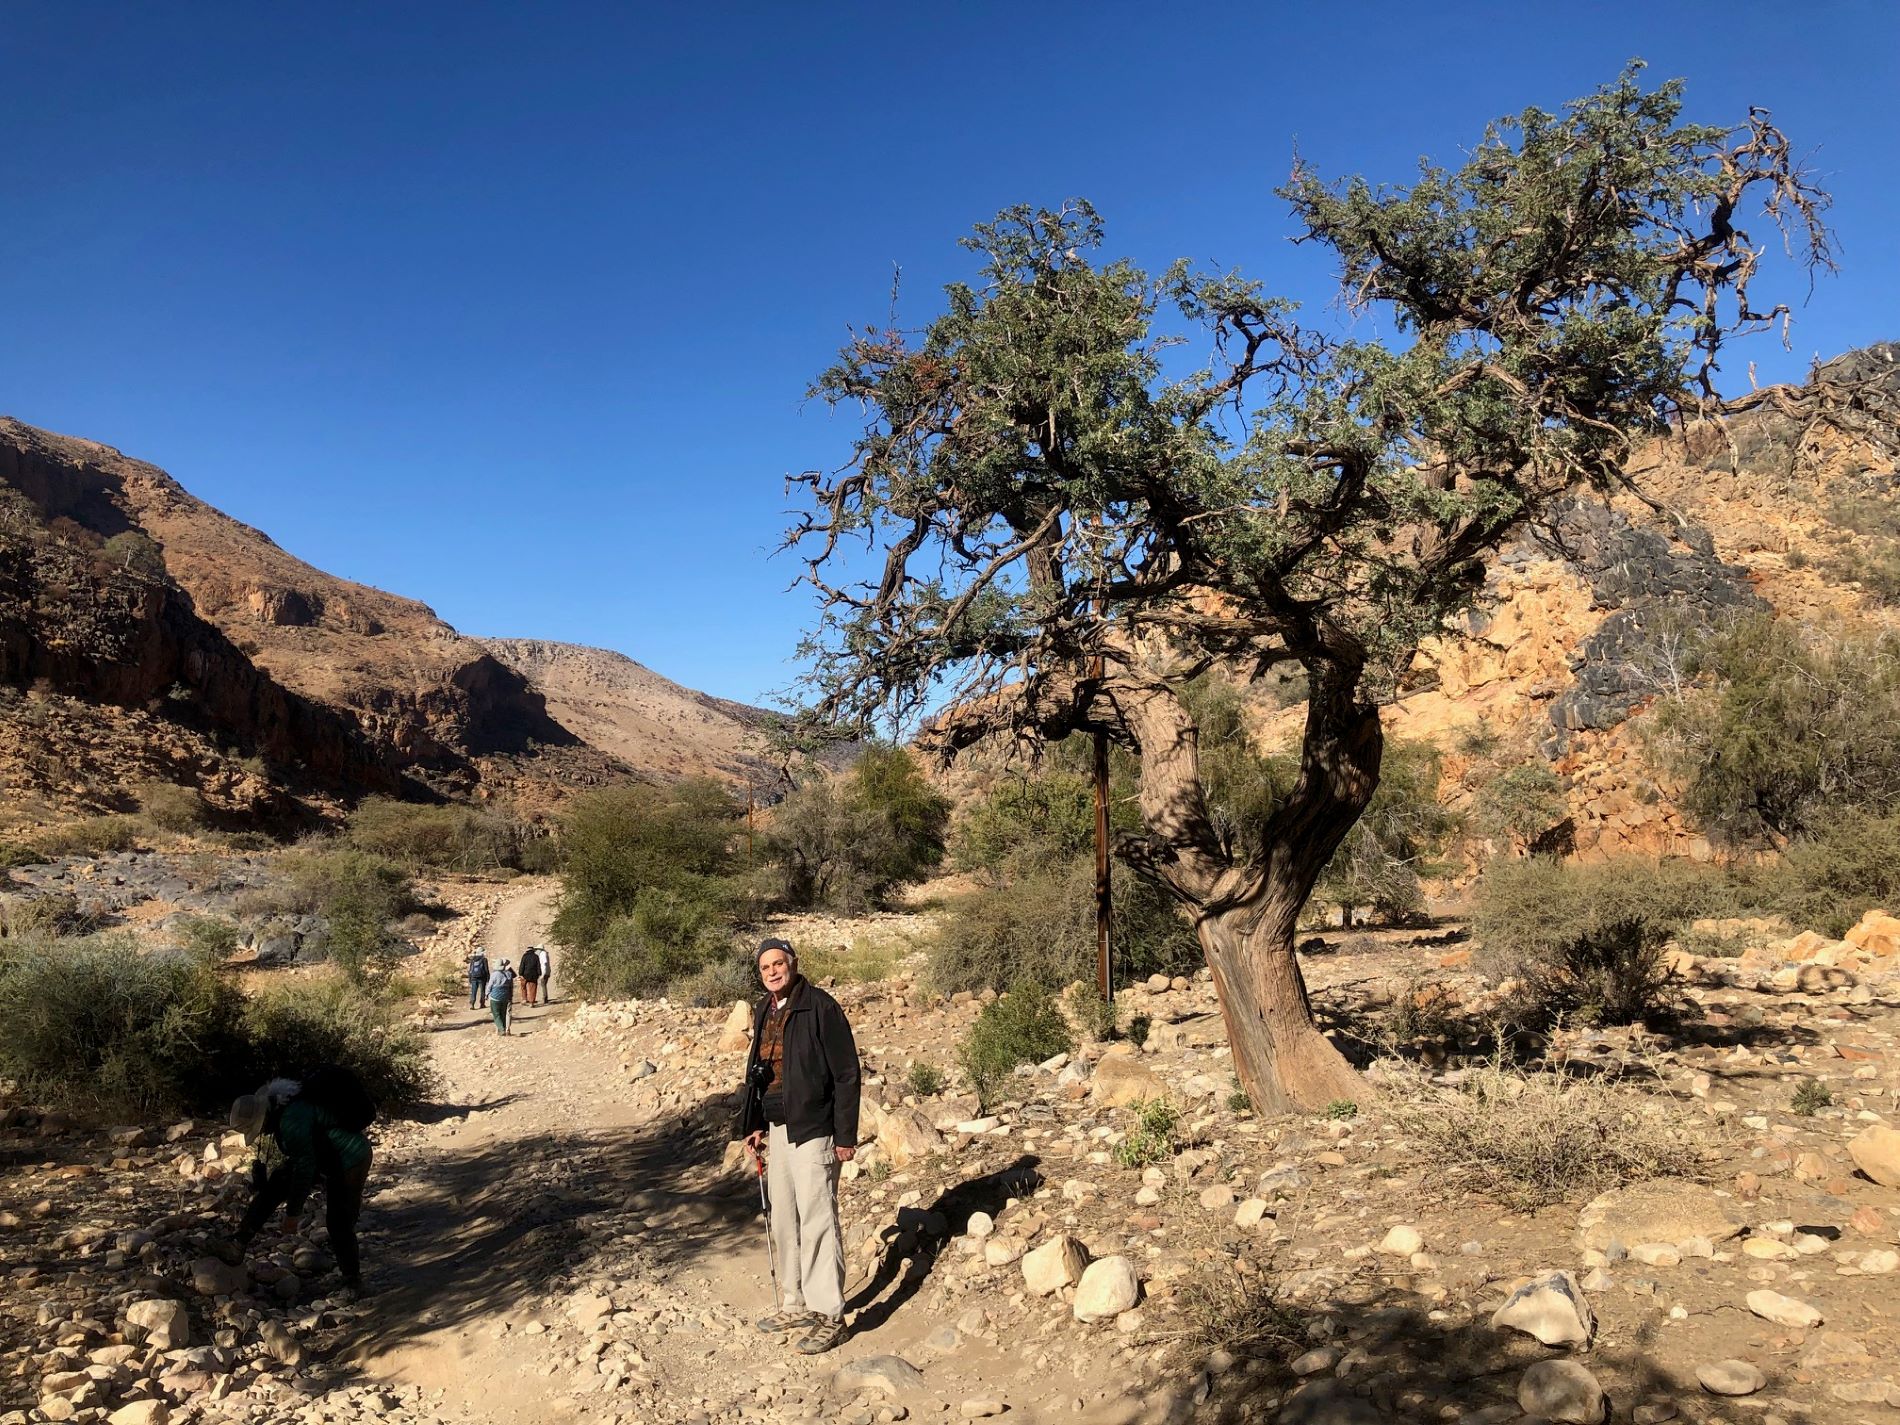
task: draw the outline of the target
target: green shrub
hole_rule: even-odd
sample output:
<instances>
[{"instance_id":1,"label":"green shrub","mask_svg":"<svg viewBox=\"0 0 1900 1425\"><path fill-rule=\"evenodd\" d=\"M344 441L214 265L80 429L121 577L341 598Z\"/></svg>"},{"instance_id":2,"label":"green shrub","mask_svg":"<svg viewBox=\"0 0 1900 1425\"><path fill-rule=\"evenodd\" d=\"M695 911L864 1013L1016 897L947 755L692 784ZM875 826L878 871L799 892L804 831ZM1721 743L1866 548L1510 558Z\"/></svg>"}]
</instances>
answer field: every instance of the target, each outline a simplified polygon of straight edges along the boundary
<instances>
[{"instance_id":1,"label":"green shrub","mask_svg":"<svg viewBox=\"0 0 1900 1425\"><path fill-rule=\"evenodd\" d=\"M1444 850L1458 826L1458 817L1438 802L1439 756L1428 744L1388 739L1383 747L1379 786L1362 816L1354 824L1324 872L1314 895L1341 908L1347 925L1352 923L1354 910L1367 906L1386 921L1403 921L1423 911L1421 877L1438 871L1434 858Z\"/></svg>"},{"instance_id":2,"label":"green shrub","mask_svg":"<svg viewBox=\"0 0 1900 1425\"><path fill-rule=\"evenodd\" d=\"M1834 1100L1832 1092L1826 1083L1818 1079L1806 1079L1797 1088L1792 1097L1791 1106L1793 1113L1802 1116L1810 1116L1832 1105Z\"/></svg>"},{"instance_id":3,"label":"green shrub","mask_svg":"<svg viewBox=\"0 0 1900 1425\"><path fill-rule=\"evenodd\" d=\"M1579 937L1618 922L1635 920L1668 936L1696 918L1736 914L1746 903L1720 870L1683 861L1659 861L1633 857L1590 863L1572 863L1537 857L1524 860L1494 862L1484 870L1475 887L1473 922L1481 967L1499 979L1515 973L1525 959L1548 958Z\"/></svg>"},{"instance_id":4,"label":"green shrub","mask_svg":"<svg viewBox=\"0 0 1900 1425\"><path fill-rule=\"evenodd\" d=\"M150 782L138 790L140 814L148 824L159 831L182 834L202 829L209 820L209 809L196 788L166 782Z\"/></svg>"},{"instance_id":5,"label":"green shrub","mask_svg":"<svg viewBox=\"0 0 1900 1425\"><path fill-rule=\"evenodd\" d=\"M906 1074L906 1084L910 1092L919 1097L930 1097L942 1092L946 1085L946 1076L939 1067L924 1061L912 1061Z\"/></svg>"},{"instance_id":6,"label":"green shrub","mask_svg":"<svg viewBox=\"0 0 1900 1425\"><path fill-rule=\"evenodd\" d=\"M1117 1037L1118 1011L1113 1002L1103 998L1093 981L1077 981L1070 985L1063 997L1069 1020L1086 1041L1105 1042Z\"/></svg>"},{"instance_id":7,"label":"green shrub","mask_svg":"<svg viewBox=\"0 0 1900 1425\"><path fill-rule=\"evenodd\" d=\"M329 974L269 989L245 1005L242 1021L251 1085L273 1075L296 1075L317 1064L337 1064L353 1070L385 1109L420 1100L434 1085L435 1077L424 1038L404 1020L392 998L366 994L344 974Z\"/></svg>"},{"instance_id":8,"label":"green shrub","mask_svg":"<svg viewBox=\"0 0 1900 1425\"><path fill-rule=\"evenodd\" d=\"M185 948L215 965L223 963L237 952L240 937L236 926L223 918L208 916L192 916L180 922L178 932Z\"/></svg>"},{"instance_id":9,"label":"green shrub","mask_svg":"<svg viewBox=\"0 0 1900 1425\"><path fill-rule=\"evenodd\" d=\"M1152 1027L1152 1018L1145 1013L1132 1016L1126 1030L1126 1038L1138 1047L1144 1047L1149 1037Z\"/></svg>"},{"instance_id":10,"label":"green shrub","mask_svg":"<svg viewBox=\"0 0 1900 1425\"><path fill-rule=\"evenodd\" d=\"M1545 1025L1572 1018L1586 1023L1627 1024L1640 1022L1668 1007L1672 997L1673 976L1664 956L1669 932L1639 918L1626 918L1589 929L1561 943L1554 954L1527 959L1519 971L1523 981L1521 1022Z\"/></svg>"},{"instance_id":11,"label":"green shrub","mask_svg":"<svg viewBox=\"0 0 1900 1425\"><path fill-rule=\"evenodd\" d=\"M101 552L102 558L110 564L151 576L162 576L167 572L162 547L149 536L138 530L126 530L111 536L105 540Z\"/></svg>"},{"instance_id":12,"label":"green shrub","mask_svg":"<svg viewBox=\"0 0 1900 1425\"><path fill-rule=\"evenodd\" d=\"M941 991L996 988L1031 979L1051 988L1096 979L1095 874L1092 860L1074 860L1020 871L1008 879L984 886L953 899L929 949L929 979ZM1156 973L1192 973L1204 960L1198 941L1161 891L1118 866L1112 878L1113 967L1117 984L1126 984Z\"/></svg>"},{"instance_id":13,"label":"green shrub","mask_svg":"<svg viewBox=\"0 0 1900 1425\"><path fill-rule=\"evenodd\" d=\"M1063 1052L1072 1053L1076 1046L1067 1024L1048 987L1030 981L985 1006L960 1050L960 1062L986 1108L1018 1065L1039 1063Z\"/></svg>"},{"instance_id":14,"label":"green shrub","mask_svg":"<svg viewBox=\"0 0 1900 1425\"><path fill-rule=\"evenodd\" d=\"M667 989L668 998L687 1005L724 1006L740 1000L750 1000L759 995L762 989L751 948L728 944L722 953L712 956L694 970L674 981Z\"/></svg>"},{"instance_id":15,"label":"green shrub","mask_svg":"<svg viewBox=\"0 0 1900 1425\"><path fill-rule=\"evenodd\" d=\"M349 974L362 977L386 972L401 952L403 943L389 927L414 906L414 888L407 871L382 857L348 847L301 852L288 859L285 866L295 904L326 919L326 947L330 958Z\"/></svg>"},{"instance_id":16,"label":"green shrub","mask_svg":"<svg viewBox=\"0 0 1900 1425\"><path fill-rule=\"evenodd\" d=\"M1883 815L1900 810L1900 742L1890 732L1900 715L1900 638L1890 635L1826 639L1765 616L1744 621L1706 645L1694 666L1700 680L1691 691L1658 706L1654 747L1659 760L1685 782L1684 808L1716 836L1740 843L1776 842L1819 830L1847 809Z\"/></svg>"},{"instance_id":17,"label":"green shrub","mask_svg":"<svg viewBox=\"0 0 1900 1425\"><path fill-rule=\"evenodd\" d=\"M779 872L775 898L795 908L822 906L844 914L856 914L885 905L895 887L924 879L943 857L950 802L927 783L909 753L899 747L871 746L864 751L848 774L815 779L797 790L775 809L761 844L765 860Z\"/></svg>"},{"instance_id":18,"label":"green shrub","mask_svg":"<svg viewBox=\"0 0 1900 1425\"><path fill-rule=\"evenodd\" d=\"M566 865L553 938L569 948L571 966L615 924L632 916L644 897L667 892L675 902L672 910L657 908L649 915L648 931L683 906L698 906L707 916L728 916L734 889L724 883L734 867L732 844L741 812L726 788L708 779L690 779L667 786L628 786L602 789L577 799L568 814L563 841ZM690 927L690 938L697 939L700 928L730 929L728 919ZM581 989L579 977L569 981Z\"/></svg>"},{"instance_id":19,"label":"green shrub","mask_svg":"<svg viewBox=\"0 0 1900 1425\"><path fill-rule=\"evenodd\" d=\"M521 827L493 813L462 805L421 805L371 797L356 807L342 836L348 845L386 859L413 872L437 870L464 874L523 868L525 838Z\"/></svg>"},{"instance_id":20,"label":"green shrub","mask_svg":"<svg viewBox=\"0 0 1900 1425\"><path fill-rule=\"evenodd\" d=\"M1900 816L1844 809L1795 840L1777 861L1737 871L1741 892L1752 907L1779 914L1801 928L1812 928L1835 938L1844 934L1868 909L1900 905Z\"/></svg>"},{"instance_id":21,"label":"green shrub","mask_svg":"<svg viewBox=\"0 0 1900 1425\"><path fill-rule=\"evenodd\" d=\"M0 871L22 868L43 863L47 858L37 847L31 844L15 840L11 841L0 841Z\"/></svg>"},{"instance_id":22,"label":"green shrub","mask_svg":"<svg viewBox=\"0 0 1900 1425\"><path fill-rule=\"evenodd\" d=\"M1346 1121L1355 1118L1359 1111L1356 1102L1346 1099L1339 1099L1329 1102L1324 1110L1324 1117L1334 1121Z\"/></svg>"},{"instance_id":23,"label":"green shrub","mask_svg":"<svg viewBox=\"0 0 1900 1425\"><path fill-rule=\"evenodd\" d=\"M129 937L111 936L88 939L9 939L0 950L0 1000L9 1006L7 1032L0 1036L0 1076L15 1078L30 1101L101 1114L140 1114L217 1104L243 1077L232 1072L247 1061L241 1031L242 995L202 957L183 952L141 953Z\"/></svg>"},{"instance_id":24,"label":"green shrub","mask_svg":"<svg viewBox=\"0 0 1900 1425\"><path fill-rule=\"evenodd\" d=\"M1253 1110L1252 1098L1244 1090L1237 1088L1229 1093L1226 1102L1226 1106L1229 1112L1236 1114L1251 1114Z\"/></svg>"},{"instance_id":25,"label":"green shrub","mask_svg":"<svg viewBox=\"0 0 1900 1425\"><path fill-rule=\"evenodd\" d=\"M960 869L1000 877L1054 864L1067 865L1093 855L1094 816L1092 775L1045 768L1036 772L1019 772L1006 777L968 808L959 819L954 840L954 861ZM1133 787L1111 788L1111 831L1135 831L1138 816L1128 795Z\"/></svg>"},{"instance_id":26,"label":"green shrub","mask_svg":"<svg viewBox=\"0 0 1900 1425\"><path fill-rule=\"evenodd\" d=\"M1136 1125L1114 1150L1114 1161L1126 1168L1141 1168L1172 1159L1179 1147L1176 1136L1179 1120L1179 1110L1167 1098L1154 1098L1129 1105L1136 1118Z\"/></svg>"},{"instance_id":27,"label":"green shrub","mask_svg":"<svg viewBox=\"0 0 1900 1425\"><path fill-rule=\"evenodd\" d=\"M1474 799L1474 820L1486 834L1513 847L1527 847L1564 820L1569 811L1562 780L1543 763L1530 762L1513 767L1480 785Z\"/></svg>"}]
</instances>

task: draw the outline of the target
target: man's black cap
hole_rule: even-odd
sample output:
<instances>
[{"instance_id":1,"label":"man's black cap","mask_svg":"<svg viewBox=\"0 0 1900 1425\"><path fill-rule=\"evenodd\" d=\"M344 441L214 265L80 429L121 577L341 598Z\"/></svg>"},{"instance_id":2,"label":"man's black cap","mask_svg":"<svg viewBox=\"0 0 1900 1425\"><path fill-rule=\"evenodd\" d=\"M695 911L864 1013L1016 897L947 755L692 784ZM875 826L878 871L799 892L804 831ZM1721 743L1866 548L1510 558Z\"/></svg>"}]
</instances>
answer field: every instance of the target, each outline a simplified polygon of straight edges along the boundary
<instances>
[{"instance_id":1,"label":"man's black cap","mask_svg":"<svg viewBox=\"0 0 1900 1425\"><path fill-rule=\"evenodd\" d=\"M796 952L788 941L782 938L772 937L761 941L755 953L755 961L771 950L781 950L795 960Z\"/></svg>"}]
</instances>

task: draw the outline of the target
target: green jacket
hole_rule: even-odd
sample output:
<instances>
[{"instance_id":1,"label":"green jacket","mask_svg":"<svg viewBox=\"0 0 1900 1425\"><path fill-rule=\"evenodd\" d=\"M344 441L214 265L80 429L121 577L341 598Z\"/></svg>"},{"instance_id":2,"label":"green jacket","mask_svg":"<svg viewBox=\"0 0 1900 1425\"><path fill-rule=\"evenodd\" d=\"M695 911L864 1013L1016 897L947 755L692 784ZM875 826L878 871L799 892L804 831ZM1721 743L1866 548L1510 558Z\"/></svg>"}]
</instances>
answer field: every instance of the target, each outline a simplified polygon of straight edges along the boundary
<instances>
[{"instance_id":1,"label":"green jacket","mask_svg":"<svg viewBox=\"0 0 1900 1425\"><path fill-rule=\"evenodd\" d=\"M299 1214L318 1176L344 1176L368 1163L372 1152L367 1137L339 1126L326 1109L294 1098L282 1111L273 1135L286 1158L283 1167L286 1211L293 1215Z\"/></svg>"}]
</instances>

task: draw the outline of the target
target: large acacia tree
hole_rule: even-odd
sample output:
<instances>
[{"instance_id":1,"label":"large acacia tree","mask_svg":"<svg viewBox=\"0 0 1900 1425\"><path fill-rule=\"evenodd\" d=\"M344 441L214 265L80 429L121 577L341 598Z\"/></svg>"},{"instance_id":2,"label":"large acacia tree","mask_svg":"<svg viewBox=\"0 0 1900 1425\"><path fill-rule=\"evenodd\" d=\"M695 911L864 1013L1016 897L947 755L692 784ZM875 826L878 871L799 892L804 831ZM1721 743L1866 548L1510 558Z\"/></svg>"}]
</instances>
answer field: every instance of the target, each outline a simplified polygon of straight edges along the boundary
<instances>
[{"instance_id":1,"label":"large acacia tree","mask_svg":"<svg viewBox=\"0 0 1900 1425\"><path fill-rule=\"evenodd\" d=\"M1533 109L1493 125L1456 171L1425 165L1409 187L1327 182L1300 164L1283 190L1308 242L1335 255L1344 302L1391 339L1368 341L1311 331L1252 280L1175 265L1157 277L1099 255L1103 227L1088 204L1008 210L964 242L982 256L980 283L948 287L944 311L923 329L856 332L814 393L866 416L849 464L798 478L809 507L787 540L804 557L823 615L807 646L819 711L838 723L925 720L923 739L948 757L984 739L1100 731L1139 754L1142 832L1120 839L1118 856L1166 889L1195 927L1214 977L1243 1084L1263 1109L1312 1108L1365 1089L1313 1020L1293 945L1296 921L1322 871L1376 790L1382 745L1380 716L1423 641L1472 604L1499 543L1566 490L1618 485L1635 441L1721 411L1717 360L1731 338L1784 321L1787 310L1753 295L1762 250L1741 223L1761 216L1809 267L1829 264L1824 204L1764 112L1731 129L1684 122L1678 83L1645 89L1636 69L1556 115ZM1262 816L1237 819L1209 808L1189 684L1212 668L1246 679L1284 662L1304 668L1309 692L1297 783ZM1162 351L1192 339L1205 344L1207 366L1186 376ZM850 550L862 538L877 552L870 578Z\"/></svg>"}]
</instances>

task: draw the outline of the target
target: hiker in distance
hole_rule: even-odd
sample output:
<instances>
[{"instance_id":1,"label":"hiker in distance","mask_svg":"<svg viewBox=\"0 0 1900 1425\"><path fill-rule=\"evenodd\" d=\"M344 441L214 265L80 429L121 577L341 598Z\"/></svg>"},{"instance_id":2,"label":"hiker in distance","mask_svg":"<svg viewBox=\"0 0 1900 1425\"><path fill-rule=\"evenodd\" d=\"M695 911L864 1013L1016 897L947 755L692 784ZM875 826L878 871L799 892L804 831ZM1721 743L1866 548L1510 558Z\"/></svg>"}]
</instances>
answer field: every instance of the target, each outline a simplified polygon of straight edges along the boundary
<instances>
[{"instance_id":1,"label":"hiker in distance","mask_svg":"<svg viewBox=\"0 0 1900 1425\"><path fill-rule=\"evenodd\" d=\"M327 1065L310 1071L302 1080L276 1079L233 1102L229 1122L251 1144L268 1135L282 1153L281 1161L266 1175L253 1165L254 1195L235 1234L240 1249L249 1245L277 1206L283 1209L282 1231L294 1235L299 1231L304 1204L317 1181L324 1184L328 1241L346 1290L359 1294L362 1286L357 1231L372 1154L366 1132L376 1113L375 1105L354 1072Z\"/></svg>"},{"instance_id":2,"label":"hiker in distance","mask_svg":"<svg viewBox=\"0 0 1900 1425\"><path fill-rule=\"evenodd\" d=\"M498 1034L506 1035L510 1033L509 1024L516 974L509 961L504 958L500 963L499 969L489 983L487 991L488 1005Z\"/></svg>"},{"instance_id":3,"label":"hiker in distance","mask_svg":"<svg viewBox=\"0 0 1900 1425\"><path fill-rule=\"evenodd\" d=\"M541 977L541 961L539 953L535 947L529 947L522 954L519 966L519 976L523 991L524 1004L530 1008L536 1005L538 988Z\"/></svg>"},{"instance_id":4,"label":"hiker in distance","mask_svg":"<svg viewBox=\"0 0 1900 1425\"><path fill-rule=\"evenodd\" d=\"M770 1204L769 1230L776 1263L778 1298L773 1311L757 1323L768 1334L804 1331L795 1348L806 1355L829 1351L844 1341L844 1257L837 1201L840 1166L854 1157L858 1138L860 1067L853 1035L843 1010L831 996L799 975L795 952L787 941L771 937L760 944L756 965L766 993L756 1008L738 1131L755 1160L764 1157Z\"/></svg>"},{"instance_id":5,"label":"hiker in distance","mask_svg":"<svg viewBox=\"0 0 1900 1425\"><path fill-rule=\"evenodd\" d=\"M470 995L469 1009L479 1008L486 996L490 975L489 961L482 947L477 946L472 950L467 963L467 973Z\"/></svg>"}]
</instances>

